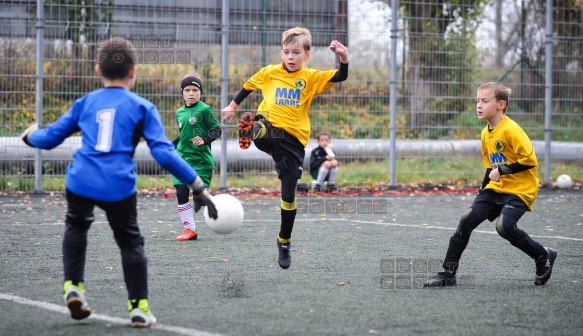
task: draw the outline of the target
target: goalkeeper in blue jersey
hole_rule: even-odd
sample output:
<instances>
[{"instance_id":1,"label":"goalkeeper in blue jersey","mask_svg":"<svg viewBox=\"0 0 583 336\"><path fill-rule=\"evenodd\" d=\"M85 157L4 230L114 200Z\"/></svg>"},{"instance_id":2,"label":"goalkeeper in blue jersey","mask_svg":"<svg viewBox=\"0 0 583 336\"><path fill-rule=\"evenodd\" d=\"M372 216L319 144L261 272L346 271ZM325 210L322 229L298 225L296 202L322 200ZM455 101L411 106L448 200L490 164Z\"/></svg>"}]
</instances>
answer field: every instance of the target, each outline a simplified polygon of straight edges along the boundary
<instances>
[{"instance_id":1,"label":"goalkeeper in blue jersey","mask_svg":"<svg viewBox=\"0 0 583 336\"><path fill-rule=\"evenodd\" d=\"M25 143L32 147L50 150L58 146L69 136L80 131L83 145L74 154L72 163L66 168L66 189L67 209L62 247L64 268L64 297L72 318L80 320L89 316L91 311L84 297L84 273L87 244L87 234L94 217L95 206L104 210L121 253L122 265L125 283L128 293L128 306L132 327L149 327L157 322L148 306L147 260L144 250L144 239L137 221L136 174L133 156L140 137L145 139L155 160L193 190L196 211L207 205L210 217L217 218L217 211L203 182L197 174L176 152L172 143L167 139L158 110L152 103L130 91L136 80L135 50L128 40L117 37L104 42L98 52L96 72L103 80L104 88L96 90L75 101L72 107L53 124L40 130L38 125L33 125L23 132L22 137Z\"/></svg>"}]
</instances>

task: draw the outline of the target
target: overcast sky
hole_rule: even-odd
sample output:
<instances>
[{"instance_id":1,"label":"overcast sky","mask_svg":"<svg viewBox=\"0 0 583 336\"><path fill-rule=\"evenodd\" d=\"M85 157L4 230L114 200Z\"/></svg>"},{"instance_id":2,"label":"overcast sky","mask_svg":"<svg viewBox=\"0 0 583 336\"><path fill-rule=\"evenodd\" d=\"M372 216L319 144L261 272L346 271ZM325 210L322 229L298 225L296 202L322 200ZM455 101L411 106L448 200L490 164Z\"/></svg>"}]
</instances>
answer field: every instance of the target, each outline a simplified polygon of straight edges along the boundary
<instances>
[{"instance_id":1,"label":"overcast sky","mask_svg":"<svg viewBox=\"0 0 583 336\"><path fill-rule=\"evenodd\" d=\"M351 61L371 62L371 60L381 65L388 65L390 52L390 33L391 19L390 0L384 2L371 0L348 0L349 26L349 40L351 55L354 53L357 58L351 57ZM495 12L493 7L488 7L483 12L483 19L477 32L478 47L484 62L493 58L496 46L495 41ZM514 23L520 12L520 0L505 1L502 20L503 34L509 34L509 30L514 28ZM402 61L402 46L397 52L398 62ZM402 23L399 21L399 29L402 29ZM513 59L505 61L512 63Z\"/></svg>"}]
</instances>

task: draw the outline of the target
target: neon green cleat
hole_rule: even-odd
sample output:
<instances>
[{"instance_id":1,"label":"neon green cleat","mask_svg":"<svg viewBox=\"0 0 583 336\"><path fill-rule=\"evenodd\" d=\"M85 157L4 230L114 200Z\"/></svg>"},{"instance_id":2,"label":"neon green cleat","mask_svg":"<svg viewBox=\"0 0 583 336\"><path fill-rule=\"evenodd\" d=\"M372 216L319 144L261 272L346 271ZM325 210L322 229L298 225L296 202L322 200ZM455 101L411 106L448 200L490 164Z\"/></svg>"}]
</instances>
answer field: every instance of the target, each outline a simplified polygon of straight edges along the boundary
<instances>
[{"instance_id":1,"label":"neon green cleat","mask_svg":"<svg viewBox=\"0 0 583 336\"><path fill-rule=\"evenodd\" d=\"M149 308L148 299L141 299L137 300L133 299L128 301L128 309L130 313L131 323L131 328L144 328L149 327L155 325L157 321L155 317Z\"/></svg>"},{"instance_id":2,"label":"neon green cleat","mask_svg":"<svg viewBox=\"0 0 583 336\"><path fill-rule=\"evenodd\" d=\"M92 311L85 300L84 295L83 283L79 282L77 285L73 285L72 280L67 280L64 284L64 293L63 297L70 311L70 314L73 319L80 320L84 319L90 316Z\"/></svg>"}]
</instances>

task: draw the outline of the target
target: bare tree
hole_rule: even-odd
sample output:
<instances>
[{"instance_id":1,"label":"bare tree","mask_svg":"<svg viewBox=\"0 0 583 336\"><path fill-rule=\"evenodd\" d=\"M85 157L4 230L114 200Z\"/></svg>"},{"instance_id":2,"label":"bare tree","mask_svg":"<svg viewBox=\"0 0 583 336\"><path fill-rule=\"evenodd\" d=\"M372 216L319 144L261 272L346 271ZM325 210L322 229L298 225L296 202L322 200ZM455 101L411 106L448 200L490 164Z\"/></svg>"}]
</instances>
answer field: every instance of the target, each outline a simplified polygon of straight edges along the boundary
<instances>
[{"instance_id":1,"label":"bare tree","mask_svg":"<svg viewBox=\"0 0 583 336\"><path fill-rule=\"evenodd\" d=\"M428 110L428 97L444 95L445 92L461 95L467 93L463 86L471 82L472 56L475 46L472 40L478 24L477 18L481 15L480 8L485 1L481 0L433 0L431 1L401 1L400 5L403 9L408 29L406 33L408 40L407 75L408 88L410 96L410 118L409 123L412 128L435 123L435 120L426 120L433 117L423 112ZM461 105L454 101L450 100L447 105L439 104L432 106L433 110L439 109L449 111L459 110ZM446 83L456 83L455 87Z\"/></svg>"}]
</instances>

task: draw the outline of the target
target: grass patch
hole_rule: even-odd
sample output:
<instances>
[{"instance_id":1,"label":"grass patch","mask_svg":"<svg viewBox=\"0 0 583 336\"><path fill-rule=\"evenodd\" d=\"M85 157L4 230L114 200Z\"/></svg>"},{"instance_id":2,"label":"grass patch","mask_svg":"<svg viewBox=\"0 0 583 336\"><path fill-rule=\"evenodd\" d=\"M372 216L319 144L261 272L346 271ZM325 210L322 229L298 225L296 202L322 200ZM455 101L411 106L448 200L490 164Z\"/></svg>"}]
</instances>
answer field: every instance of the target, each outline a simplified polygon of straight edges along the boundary
<instances>
[{"instance_id":1,"label":"grass patch","mask_svg":"<svg viewBox=\"0 0 583 336\"><path fill-rule=\"evenodd\" d=\"M396 169L396 184L409 186L424 185L479 186L485 170L480 159L474 158L439 158L424 157L420 158L402 158L397 160ZM375 187L382 185L388 185L390 181L390 166L388 160L362 162L355 161L341 165L336 183L340 185L351 184L363 184ZM229 173L227 180L227 188L242 188L279 190L280 182L275 173L247 173ZM0 176L0 190L8 193L18 191L34 191L34 175ZM173 189L171 175L138 175L137 186L139 190L148 189L163 190L168 188ZM552 168L552 181L561 174L569 174L574 181L583 181L583 164L570 162L554 162ZM65 186L64 176L49 176L45 175L42 182L44 191L65 191ZM211 184L211 190L219 190L220 184L220 175L215 175ZM312 183L312 178L306 170L299 182L308 184ZM543 162L539 162L539 179L543 181L544 167Z\"/></svg>"}]
</instances>

